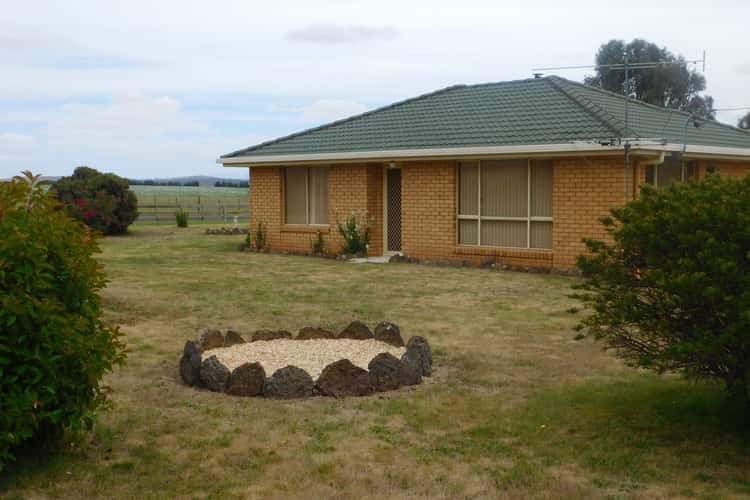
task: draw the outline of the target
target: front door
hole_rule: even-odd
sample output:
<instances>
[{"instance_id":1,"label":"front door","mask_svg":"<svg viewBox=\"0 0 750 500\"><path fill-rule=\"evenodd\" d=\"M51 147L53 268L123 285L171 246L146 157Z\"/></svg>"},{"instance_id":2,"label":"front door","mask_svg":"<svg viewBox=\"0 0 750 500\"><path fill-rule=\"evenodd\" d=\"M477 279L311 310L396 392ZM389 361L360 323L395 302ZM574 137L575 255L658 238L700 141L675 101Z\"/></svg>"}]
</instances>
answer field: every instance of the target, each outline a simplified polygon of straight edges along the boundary
<instances>
[{"instance_id":1,"label":"front door","mask_svg":"<svg viewBox=\"0 0 750 500\"><path fill-rule=\"evenodd\" d=\"M401 252L401 169L395 168L388 168L386 171L386 222L387 226L386 243L386 250L389 252Z\"/></svg>"}]
</instances>

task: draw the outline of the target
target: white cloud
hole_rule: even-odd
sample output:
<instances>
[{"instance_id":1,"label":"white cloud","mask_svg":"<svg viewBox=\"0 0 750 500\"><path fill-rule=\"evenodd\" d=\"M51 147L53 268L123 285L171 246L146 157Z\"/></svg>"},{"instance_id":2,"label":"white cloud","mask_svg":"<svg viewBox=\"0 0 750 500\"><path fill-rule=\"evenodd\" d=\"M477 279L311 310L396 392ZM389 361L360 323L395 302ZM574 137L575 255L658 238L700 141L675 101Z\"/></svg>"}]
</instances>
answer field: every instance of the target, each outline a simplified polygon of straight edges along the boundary
<instances>
[{"instance_id":1,"label":"white cloud","mask_svg":"<svg viewBox=\"0 0 750 500\"><path fill-rule=\"evenodd\" d=\"M34 142L33 137L29 135L10 132L0 132L0 144L7 145L21 145L30 144Z\"/></svg>"},{"instance_id":2,"label":"white cloud","mask_svg":"<svg viewBox=\"0 0 750 500\"><path fill-rule=\"evenodd\" d=\"M294 41L331 44L346 43L384 39L391 39L396 37L398 33L397 29L391 26L376 27L357 25L348 25L318 24L292 30L287 33L287 38Z\"/></svg>"},{"instance_id":3,"label":"white cloud","mask_svg":"<svg viewBox=\"0 0 750 500\"><path fill-rule=\"evenodd\" d=\"M300 114L303 121L319 123L332 121L341 119L365 112L368 108L363 104L353 101L342 99L319 99L306 106L284 109L280 109L294 112Z\"/></svg>"}]
</instances>

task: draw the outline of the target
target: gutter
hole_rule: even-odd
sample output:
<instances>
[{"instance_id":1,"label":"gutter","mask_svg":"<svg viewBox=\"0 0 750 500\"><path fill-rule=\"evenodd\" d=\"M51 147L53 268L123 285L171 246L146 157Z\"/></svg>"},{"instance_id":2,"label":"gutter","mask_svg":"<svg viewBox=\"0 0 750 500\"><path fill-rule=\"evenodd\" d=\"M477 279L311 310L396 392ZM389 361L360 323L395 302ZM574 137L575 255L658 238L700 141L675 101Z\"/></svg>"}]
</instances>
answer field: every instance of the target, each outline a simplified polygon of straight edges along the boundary
<instances>
[{"instance_id":1,"label":"gutter","mask_svg":"<svg viewBox=\"0 0 750 500\"><path fill-rule=\"evenodd\" d=\"M510 157L541 157L595 155L611 155L620 154L623 150L623 145L611 145L588 142L575 142L561 144L435 148L319 153L311 153L268 155L257 155L220 158L215 162L226 167L272 166L277 165L327 163L337 163L371 161L396 161L493 157L501 156ZM646 154L679 152L685 150L685 157L696 157L738 159L750 159L750 148L738 148L714 146L684 145L645 140L637 141L630 142L631 154L641 153Z\"/></svg>"}]
</instances>

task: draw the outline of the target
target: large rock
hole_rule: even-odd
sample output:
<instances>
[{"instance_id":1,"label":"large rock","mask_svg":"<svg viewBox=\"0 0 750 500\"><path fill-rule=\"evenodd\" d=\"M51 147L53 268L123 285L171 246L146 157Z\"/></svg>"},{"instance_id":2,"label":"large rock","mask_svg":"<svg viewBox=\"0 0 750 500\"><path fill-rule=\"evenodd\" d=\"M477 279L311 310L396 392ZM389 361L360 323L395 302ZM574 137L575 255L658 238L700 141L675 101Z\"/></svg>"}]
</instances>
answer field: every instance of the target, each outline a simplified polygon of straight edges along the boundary
<instances>
[{"instance_id":1,"label":"large rock","mask_svg":"<svg viewBox=\"0 0 750 500\"><path fill-rule=\"evenodd\" d=\"M405 363L412 366L415 369L423 376L430 376L432 372L432 359L431 350L426 339L420 336L415 336L410 338L406 346L406 351L401 359Z\"/></svg>"},{"instance_id":2,"label":"large rock","mask_svg":"<svg viewBox=\"0 0 750 500\"><path fill-rule=\"evenodd\" d=\"M234 369L231 373L226 392L232 395L250 397L260 395L263 391L266 378L265 372L263 368L258 362L253 363L245 363Z\"/></svg>"},{"instance_id":3,"label":"large rock","mask_svg":"<svg viewBox=\"0 0 750 500\"><path fill-rule=\"evenodd\" d=\"M264 391L265 397L280 398L301 398L311 396L314 388L314 382L310 375L304 370L294 366L289 365L274 372L272 376L266 380Z\"/></svg>"},{"instance_id":4,"label":"large rock","mask_svg":"<svg viewBox=\"0 0 750 500\"><path fill-rule=\"evenodd\" d=\"M274 330L262 329L255 332L252 337L251 342L262 341L267 341L279 339L288 339L292 338L292 334L285 330Z\"/></svg>"},{"instance_id":5,"label":"large rock","mask_svg":"<svg viewBox=\"0 0 750 500\"><path fill-rule=\"evenodd\" d=\"M222 334L219 330L213 329L206 329L202 334L199 341L200 346L203 351L205 351L216 348L223 347L224 345L224 338Z\"/></svg>"},{"instance_id":6,"label":"large rock","mask_svg":"<svg viewBox=\"0 0 750 500\"><path fill-rule=\"evenodd\" d=\"M417 371L412 367L404 363L390 353L380 353L372 359L368 365L370 380L372 386L375 391L382 391L393 390L406 385L414 385L421 382L421 377Z\"/></svg>"},{"instance_id":7,"label":"large rock","mask_svg":"<svg viewBox=\"0 0 750 500\"><path fill-rule=\"evenodd\" d=\"M400 375L402 381L402 385L407 386L417 385L422 383L422 376L420 371L412 364L404 362L402 358L400 361L400 366L401 370Z\"/></svg>"},{"instance_id":8,"label":"large rock","mask_svg":"<svg viewBox=\"0 0 750 500\"><path fill-rule=\"evenodd\" d=\"M203 361L201 365L200 378L203 384L212 391L219 392L225 392L231 374L228 368L220 362L216 356L213 355Z\"/></svg>"},{"instance_id":9,"label":"large rock","mask_svg":"<svg viewBox=\"0 0 750 500\"><path fill-rule=\"evenodd\" d=\"M182 356L179 363L180 375L184 383L190 386L200 385L201 357L201 349L194 341L187 341L185 344Z\"/></svg>"},{"instance_id":10,"label":"large rock","mask_svg":"<svg viewBox=\"0 0 750 500\"><path fill-rule=\"evenodd\" d=\"M223 346L228 347L239 344L247 343L238 332L232 330L228 330L225 336Z\"/></svg>"},{"instance_id":11,"label":"large rock","mask_svg":"<svg viewBox=\"0 0 750 500\"><path fill-rule=\"evenodd\" d=\"M303 327L298 333L296 339L298 340L321 339L335 339L337 334L318 327Z\"/></svg>"},{"instance_id":12,"label":"large rock","mask_svg":"<svg viewBox=\"0 0 750 500\"><path fill-rule=\"evenodd\" d=\"M326 366L322 372L316 383L316 387L322 395L337 397L356 396L362 396L372 393L373 389L370 380L369 373L365 370L352 364L348 359L342 359Z\"/></svg>"},{"instance_id":13,"label":"large rock","mask_svg":"<svg viewBox=\"0 0 750 500\"><path fill-rule=\"evenodd\" d=\"M381 322L375 327L374 336L375 339L398 347L404 347L404 342L400 332L400 328L396 324L388 322Z\"/></svg>"},{"instance_id":14,"label":"large rock","mask_svg":"<svg viewBox=\"0 0 750 500\"><path fill-rule=\"evenodd\" d=\"M359 321L353 321L345 328L339 333L338 338L346 339L363 340L372 339L374 336L370 329L363 323Z\"/></svg>"}]
</instances>

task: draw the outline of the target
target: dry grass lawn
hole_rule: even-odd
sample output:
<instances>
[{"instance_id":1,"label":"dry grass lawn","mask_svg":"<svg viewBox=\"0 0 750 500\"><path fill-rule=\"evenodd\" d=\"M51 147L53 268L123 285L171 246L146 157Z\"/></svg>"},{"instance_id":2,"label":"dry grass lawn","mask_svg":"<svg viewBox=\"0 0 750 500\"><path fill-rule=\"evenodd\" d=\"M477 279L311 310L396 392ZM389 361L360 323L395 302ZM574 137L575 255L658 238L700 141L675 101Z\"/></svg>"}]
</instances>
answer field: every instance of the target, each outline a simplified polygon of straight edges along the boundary
<instances>
[{"instance_id":1,"label":"dry grass lawn","mask_svg":"<svg viewBox=\"0 0 750 500\"><path fill-rule=\"evenodd\" d=\"M24 457L0 479L0 497L129 498L467 498L750 497L750 433L747 423L725 401L718 386L693 385L672 377L659 377L627 369L588 340L574 341L570 278L497 271L406 265L357 265L306 257L237 253L240 237L202 235L202 229L139 225L129 236L106 239L101 257L112 283L104 292L107 319L122 325L131 352L127 365L106 379L112 390L113 409L102 413L94 433L78 439L52 458ZM178 381L177 362L185 339L197 337L204 327L231 328L247 334L262 327L295 330L310 324L338 330L355 318L372 325L384 319L399 323L405 336L427 336L435 353L435 375L424 385L365 398L282 401L237 398L186 387Z\"/></svg>"}]
</instances>

